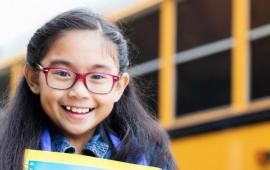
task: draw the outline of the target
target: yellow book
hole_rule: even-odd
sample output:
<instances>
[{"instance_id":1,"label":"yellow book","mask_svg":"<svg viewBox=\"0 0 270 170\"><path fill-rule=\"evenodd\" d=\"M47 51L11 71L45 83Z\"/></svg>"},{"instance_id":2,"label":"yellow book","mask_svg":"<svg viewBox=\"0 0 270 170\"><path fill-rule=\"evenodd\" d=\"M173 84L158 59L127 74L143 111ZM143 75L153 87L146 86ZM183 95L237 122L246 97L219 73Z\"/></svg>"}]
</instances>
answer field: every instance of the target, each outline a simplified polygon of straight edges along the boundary
<instances>
[{"instance_id":1,"label":"yellow book","mask_svg":"<svg viewBox=\"0 0 270 170\"><path fill-rule=\"evenodd\" d=\"M75 154L69 154L65 153L53 152L26 149L25 151L24 160L24 170L80 170L162 170L159 168L154 167L139 165L111 160L104 159L81 155Z\"/></svg>"}]
</instances>

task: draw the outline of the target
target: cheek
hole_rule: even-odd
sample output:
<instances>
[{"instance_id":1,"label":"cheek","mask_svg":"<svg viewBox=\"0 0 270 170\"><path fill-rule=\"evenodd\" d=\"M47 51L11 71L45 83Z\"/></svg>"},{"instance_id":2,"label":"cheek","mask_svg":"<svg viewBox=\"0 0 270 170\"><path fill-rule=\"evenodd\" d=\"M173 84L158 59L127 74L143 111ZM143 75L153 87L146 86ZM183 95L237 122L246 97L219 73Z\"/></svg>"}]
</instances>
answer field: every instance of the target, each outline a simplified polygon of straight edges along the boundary
<instances>
[{"instance_id":1,"label":"cheek","mask_svg":"<svg viewBox=\"0 0 270 170\"><path fill-rule=\"evenodd\" d=\"M57 107L58 104L61 97L61 93L60 95L59 92L53 90L45 86L43 86L40 90L40 100L43 110L48 114L52 114Z\"/></svg>"},{"instance_id":2,"label":"cheek","mask_svg":"<svg viewBox=\"0 0 270 170\"><path fill-rule=\"evenodd\" d=\"M111 99L113 103L117 102L121 96L121 93L119 89L117 88L115 88L114 91L111 92Z\"/></svg>"},{"instance_id":3,"label":"cheek","mask_svg":"<svg viewBox=\"0 0 270 170\"><path fill-rule=\"evenodd\" d=\"M48 93L41 92L40 95L40 99L41 105L43 109L46 113L46 114L51 113L52 108L53 110L53 105L54 101L53 103L54 97L52 96L46 94Z\"/></svg>"},{"instance_id":4,"label":"cheek","mask_svg":"<svg viewBox=\"0 0 270 170\"><path fill-rule=\"evenodd\" d=\"M96 96L96 101L100 107L102 107L104 109L109 110L111 111L114 105L114 96L110 94L111 95L107 95L105 96L101 95L97 97Z\"/></svg>"}]
</instances>

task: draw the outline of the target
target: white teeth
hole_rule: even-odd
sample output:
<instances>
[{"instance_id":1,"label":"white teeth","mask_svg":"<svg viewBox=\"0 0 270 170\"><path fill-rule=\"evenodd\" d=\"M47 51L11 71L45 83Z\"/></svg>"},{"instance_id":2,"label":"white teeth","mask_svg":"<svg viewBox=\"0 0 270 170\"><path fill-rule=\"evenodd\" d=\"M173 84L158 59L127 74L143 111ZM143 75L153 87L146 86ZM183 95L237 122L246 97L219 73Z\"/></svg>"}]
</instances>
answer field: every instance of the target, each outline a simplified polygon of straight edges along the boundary
<instances>
[{"instance_id":1,"label":"white teeth","mask_svg":"<svg viewBox=\"0 0 270 170\"><path fill-rule=\"evenodd\" d=\"M71 111L73 112L77 112L79 111L75 108L71 108Z\"/></svg>"},{"instance_id":2,"label":"white teeth","mask_svg":"<svg viewBox=\"0 0 270 170\"><path fill-rule=\"evenodd\" d=\"M70 106L66 106L66 109L69 110L72 108Z\"/></svg>"},{"instance_id":3,"label":"white teeth","mask_svg":"<svg viewBox=\"0 0 270 170\"><path fill-rule=\"evenodd\" d=\"M65 106L66 110L71 111L77 113L86 113L90 111L90 108L78 108L70 106Z\"/></svg>"}]
</instances>

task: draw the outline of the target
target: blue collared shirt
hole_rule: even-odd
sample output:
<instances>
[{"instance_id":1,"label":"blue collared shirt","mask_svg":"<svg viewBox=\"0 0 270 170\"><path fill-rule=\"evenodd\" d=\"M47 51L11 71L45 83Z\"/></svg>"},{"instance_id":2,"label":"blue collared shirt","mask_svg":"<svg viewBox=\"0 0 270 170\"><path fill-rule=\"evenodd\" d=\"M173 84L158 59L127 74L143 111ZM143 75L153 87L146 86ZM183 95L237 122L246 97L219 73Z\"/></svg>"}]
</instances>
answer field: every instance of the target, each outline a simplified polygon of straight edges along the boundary
<instances>
[{"instance_id":1,"label":"blue collared shirt","mask_svg":"<svg viewBox=\"0 0 270 170\"><path fill-rule=\"evenodd\" d=\"M111 155L111 150L109 146L103 139L100 133L100 131L97 131L92 137L87 144L83 147L82 154L85 155L108 159ZM71 153L75 153L75 147L71 145L66 137L59 133L55 132L56 133L51 134L51 139L52 151L58 152Z\"/></svg>"}]
</instances>

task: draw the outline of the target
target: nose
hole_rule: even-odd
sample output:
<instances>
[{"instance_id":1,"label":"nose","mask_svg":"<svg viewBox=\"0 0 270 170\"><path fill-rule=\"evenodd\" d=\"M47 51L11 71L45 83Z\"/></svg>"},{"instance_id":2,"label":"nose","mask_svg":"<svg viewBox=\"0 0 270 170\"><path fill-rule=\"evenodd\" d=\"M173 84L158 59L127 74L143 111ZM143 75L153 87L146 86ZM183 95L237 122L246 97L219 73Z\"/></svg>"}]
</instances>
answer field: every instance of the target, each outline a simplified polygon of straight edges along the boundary
<instances>
[{"instance_id":1,"label":"nose","mask_svg":"<svg viewBox=\"0 0 270 170\"><path fill-rule=\"evenodd\" d=\"M91 94L90 93L87 88L83 82L83 80L78 80L80 81L76 81L74 85L69 89L69 93L68 93L70 97L83 98L89 98Z\"/></svg>"}]
</instances>

